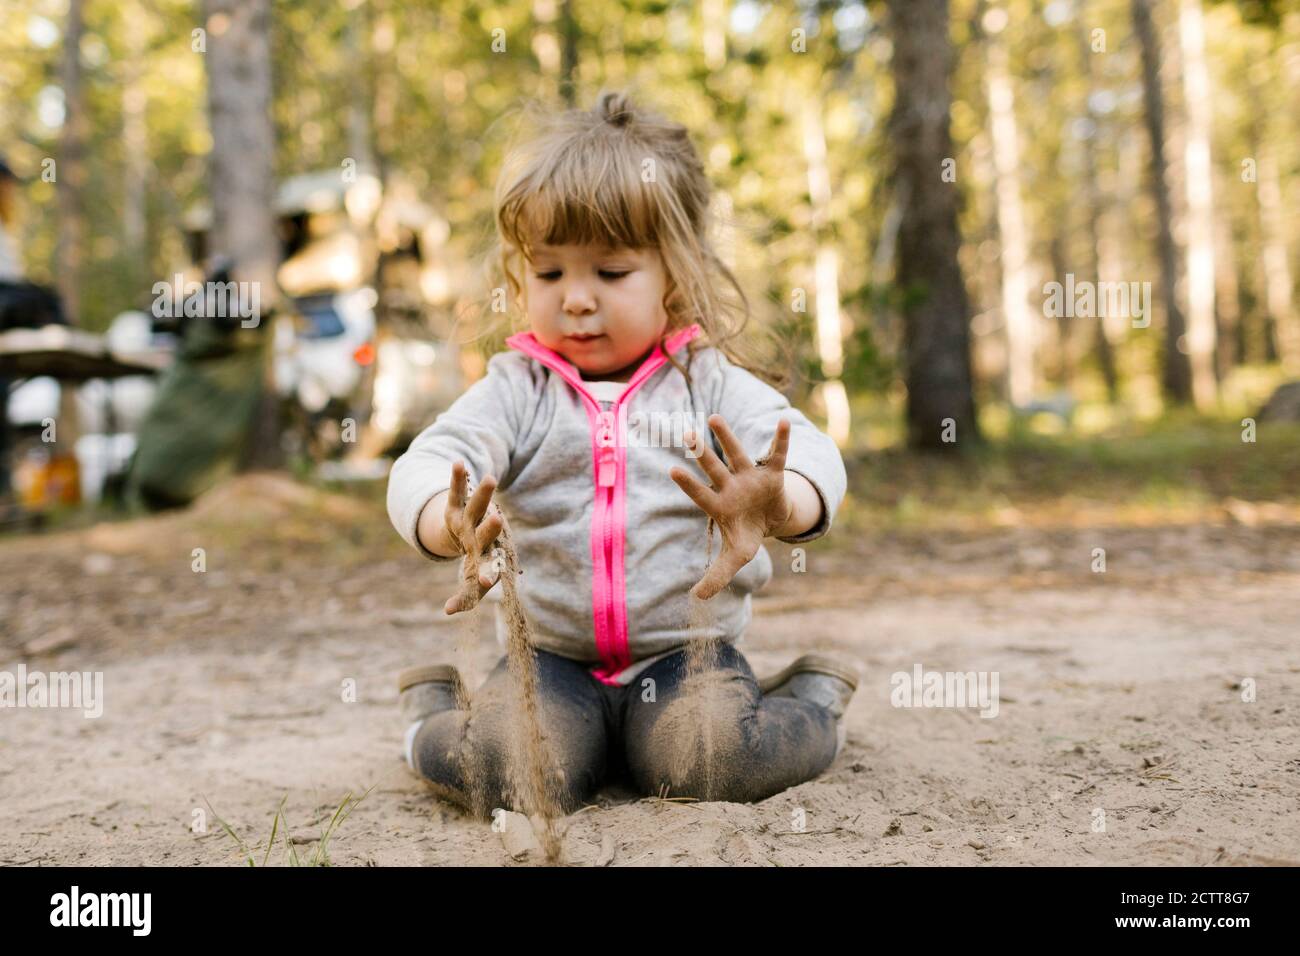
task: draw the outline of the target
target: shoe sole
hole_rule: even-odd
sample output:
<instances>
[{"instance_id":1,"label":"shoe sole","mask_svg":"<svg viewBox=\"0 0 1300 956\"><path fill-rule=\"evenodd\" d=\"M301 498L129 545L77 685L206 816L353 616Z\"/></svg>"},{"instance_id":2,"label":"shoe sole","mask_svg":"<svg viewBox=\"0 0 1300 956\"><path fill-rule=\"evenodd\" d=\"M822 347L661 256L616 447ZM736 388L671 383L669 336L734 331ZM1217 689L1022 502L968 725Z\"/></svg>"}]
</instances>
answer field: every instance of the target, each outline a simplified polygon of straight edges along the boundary
<instances>
[{"instance_id":1,"label":"shoe sole","mask_svg":"<svg viewBox=\"0 0 1300 956\"><path fill-rule=\"evenodd\" d=\"M855 669L828 656L817 654L809 654L801 657L781 671L759 681L760 690L766 694L779 687L797 674L811 672L828 674L844 681L856 692L860 677Z\"/></svg>"},{"instance_id":2,"label":"shoe sole","mask_svg":"<svg viewBox=\"0 0 1300 956\"><path fill-rule=\"evenodd\" d=\"M455 666L442 664L409 667L398 674L398 686L399 694L410 687L421 683L434 682L447 682L455 686L460 685L461 679Z\"/></svg>"}]
</instances>

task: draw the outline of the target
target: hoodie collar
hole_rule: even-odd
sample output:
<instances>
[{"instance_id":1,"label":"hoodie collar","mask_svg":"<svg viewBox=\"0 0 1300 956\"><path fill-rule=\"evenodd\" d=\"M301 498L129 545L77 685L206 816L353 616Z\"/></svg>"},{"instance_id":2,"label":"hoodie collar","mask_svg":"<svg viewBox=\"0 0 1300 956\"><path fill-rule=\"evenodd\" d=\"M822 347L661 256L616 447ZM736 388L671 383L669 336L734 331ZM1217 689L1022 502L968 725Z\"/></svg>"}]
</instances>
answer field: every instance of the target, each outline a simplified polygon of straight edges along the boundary
<instances>
[{"instance_id":1,"label":"hoodie collar","mask_svg":"<svg viewBox=\"0 0 1300 956\"><path fill-rule=\"evenodd\" d=\"M529 355L550 366L569 371L573 380L581 380L581 376L575 366L557 352L541 344L531 331L518 333L510 336L505 340L507 346ZM664 346L668 354L674 354L703 331L697 322L688 327L680 330L667 337L666 342L657 343L654 349L642 364L638 371L664 352Z\"/></svg>"}]
</instances>

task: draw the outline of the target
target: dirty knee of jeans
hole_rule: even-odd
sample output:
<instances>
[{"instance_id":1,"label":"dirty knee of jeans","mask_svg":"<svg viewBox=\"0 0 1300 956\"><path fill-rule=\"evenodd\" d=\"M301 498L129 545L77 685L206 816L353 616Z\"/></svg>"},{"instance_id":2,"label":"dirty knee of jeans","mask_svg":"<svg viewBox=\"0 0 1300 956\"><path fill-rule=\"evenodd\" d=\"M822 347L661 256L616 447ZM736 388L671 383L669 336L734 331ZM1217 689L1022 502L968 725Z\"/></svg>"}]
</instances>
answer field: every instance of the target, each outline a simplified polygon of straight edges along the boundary
<instances>
[{"instance_id":1,"label":"dirty knee of jeans","mask_svg":"<svg viewBox=\"0 0 1300 956\"><path fill-rule=\"evenodd\" d=\"M749 762L745 726L754 711L742 688L727 680L703 681L683 687L683 693L664 704L662 712L650 726L642 750L642 765L636 769L641 786L654 794L668 789L673 795L715 799L718 793L732 791L732 780L745 776Z\"/></svg>"}]
</instances>

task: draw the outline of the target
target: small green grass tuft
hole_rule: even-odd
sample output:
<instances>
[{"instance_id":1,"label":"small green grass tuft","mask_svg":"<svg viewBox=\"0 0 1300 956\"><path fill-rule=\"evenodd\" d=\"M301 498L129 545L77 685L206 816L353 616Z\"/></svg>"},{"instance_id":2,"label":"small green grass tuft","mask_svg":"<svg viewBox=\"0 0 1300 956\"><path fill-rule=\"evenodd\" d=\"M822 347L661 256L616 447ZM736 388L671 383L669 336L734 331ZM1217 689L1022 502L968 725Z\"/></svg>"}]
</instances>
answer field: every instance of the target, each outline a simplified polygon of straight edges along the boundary
<instances>
[{"instance_id":1,"label":"small green grass tuft","mask_svg":"<svg viewBox=\"0 0 1300 956\"><path fill-rule=\"evenodd\" d=\"M349 791L322 830L313 852L307 856L300 856L289 832L289 828L284 812L287 796L283 797L275 813L271 830L260 865L266 867L278 835L282 841L285 850L284 863L289 866L309 866L318 867L331 865L328 852L329 843L349 816L374 788L373 785L358 797ZM234 841L250 867L258 866L253 850L212 807L204 798L209 810L227 835Z\"/></svg>"}]
</instances>

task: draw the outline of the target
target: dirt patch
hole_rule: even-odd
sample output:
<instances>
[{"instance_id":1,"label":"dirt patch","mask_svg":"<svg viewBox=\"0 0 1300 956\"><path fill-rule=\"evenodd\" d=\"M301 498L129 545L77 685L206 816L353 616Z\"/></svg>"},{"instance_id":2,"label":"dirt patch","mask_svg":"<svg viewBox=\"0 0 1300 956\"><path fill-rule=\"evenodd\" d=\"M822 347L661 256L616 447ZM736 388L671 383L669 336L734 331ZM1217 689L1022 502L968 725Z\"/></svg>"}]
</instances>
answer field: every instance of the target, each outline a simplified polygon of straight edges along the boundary
<instances>
[{"instance_id":1,"label":"dirt patch","mask_svg":"<svg viewBox=\"0 0 1300 956\"><path fill-rule=\"evenodd\" d=\"M1146 527L1062 526L846 536L806 546L806 572L794 571L788 546L769 542L776 577L755 601L755 618L739 648L761 676L814 649L854 660L865 677L846 714L846 748L824 775L756 804L658 801L607 791L590 808L562 819L568 865L948 865L1259 865L1300 863L1300 712L1294 622L1300 619L1300 525L1265 522L1250 526L1226 522ZM466 675L487 673L499 658L490 615L446 617L437 598L456 586L456 564L424 562L394 535L378 502L357 522L322 520L313 503L280 502L280 516L258 527L236 495L215 538L186 511L170 517L166 536L137 523L0 541L0 667L104 673L104 714L92 720L73 710L25 709L0 712L0 754L11 771L0 776L0 860L11 865L244 864L240 850L211 822L196 826L205 801L256 848L263 846L280 803L303 853L346 794L374 788L329 843L335 865L515 865L488 823L434 797L403 761L394 675L405 666L443 658L458 640L466 645ZM970 709L894 707L889 677L919 663L927 669L999 672L1001 700L996 719ZM91 542L108 529L141 540L139 547L111 553ZM21 648L56 631L70 639L39 655ZM192 571L191 548L208 548L207 572ZM1106 549L1106 572L1091 571L1097 547Z\"/></svg>"}]
</instances>

